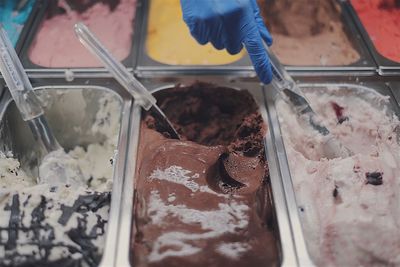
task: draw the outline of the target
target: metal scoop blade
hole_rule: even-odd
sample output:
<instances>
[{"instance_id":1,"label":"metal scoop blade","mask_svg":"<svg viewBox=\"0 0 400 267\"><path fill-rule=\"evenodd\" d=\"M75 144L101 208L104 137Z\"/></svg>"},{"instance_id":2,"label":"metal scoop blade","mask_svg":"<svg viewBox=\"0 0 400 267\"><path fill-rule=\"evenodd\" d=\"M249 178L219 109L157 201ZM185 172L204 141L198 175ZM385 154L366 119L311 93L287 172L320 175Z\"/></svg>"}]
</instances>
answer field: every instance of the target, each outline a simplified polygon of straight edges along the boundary
<instances>
[{"instance_id":1,"label":"metal scoop blade","mask_svg":"<svg viewBox=\"0 0 400 267\"><path fill-rule=\"evenodd\" d=\"M275 89L277 89L280 94L287 103L289 103L293 110L301 120L313 130L324 136L323 143L322 143L326 158L331 159L341 157L348 157L352 155L352 152L341 143L338 139L333 136L329 130L318 117L297 85L279 61L277 57L266 47L267 52L270 58L273 77L271 82Z\"/></svg>"}]
</instances>

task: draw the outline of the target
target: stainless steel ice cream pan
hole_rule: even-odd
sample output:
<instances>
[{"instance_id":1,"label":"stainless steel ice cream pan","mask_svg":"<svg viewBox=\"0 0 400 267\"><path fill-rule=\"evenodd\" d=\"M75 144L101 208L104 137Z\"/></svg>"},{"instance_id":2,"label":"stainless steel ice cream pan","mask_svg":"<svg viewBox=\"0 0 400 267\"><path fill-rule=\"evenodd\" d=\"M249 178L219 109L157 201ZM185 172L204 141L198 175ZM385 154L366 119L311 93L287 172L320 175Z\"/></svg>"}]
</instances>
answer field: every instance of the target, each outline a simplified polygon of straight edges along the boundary
<instances>
[{"instance_id":1,"label":"stainless steel ice cream pan","mask_svg":"<svg viewBox=\"0 0 400 267\"><path fill-rule=\"evenodd\" d=\"M176 71L176 70L189 72L191 71L198 70L210 72L231 70L232 69L239 70L251 65L250 58L245 54L242 58L227 64L207 64L203 65L189 64L191 65L179 64L175 65L162 63L151 57L147 50L147 43L149 34L150 6L152 1L138 0L138 7L136 17L141 21L137 23L135 30L140 37L135 40L135 44L137 53L137 71L143 72L152 71ZM179 40L176 40L176 46L178 47L181 45ZM161 30L164 25L160 25ZM160 14L162 14L162 10L160 10ZM196 54L196 51L192 52Z\"/></svg>"},{"instance_id":2,"label":"stainless steel ice cream pan","mask_svg":"<svg viewBox=\"0 0 400 267\"><path fill-rule=\"evenodd\" d=\"M396 62L385 57L378 52L367 31L363 25L356 11L352 5L350 1L344 1L343 5L347 10L353 20L361 35L366 45L373 57L377 64L379 73L384 76L389 75L400 75L400 62Z\"/></svg>"},{"instance_id":3,"label":"stainless steel ice cream pan","mask_svg":"<svg viewBox=\"0 0 400 267\"><path fill-rule=\"evenodd\" d=\"M76 67L72 66L58 67L47 67L38 65L34 63L30 60L30 50L35 39L39 32L43 22L47 19L48 12L50 4L54 0L38 0L38 6L40 6L40 10L36 13L34 18L29 26L29 30L26 34L26 37L20 53L20 57L25 69L29 72L36 73L44 73L63 74L67 70L78 73L95 73L99 74L104 73L108 73L101 63L96 67ZM132 31L131 45L129 49L129 55L121 61L128 69L133 69L136 62L136 56L134 50L134 40L138 38L134 31ZM135 27L136 20L137 19L133 18L132 29ZM75 31L71 27L71 32ZM62 54L62 50L58 52ZM64 48L68 50L68 47Z\"/></svg>"},{"instance_id":4,"label":"stainless steel ice cream pan","mask_svg":"<svg viewBox=\"0 0 400 267\"><path fill-rule=\"evenodd\" d=\"M132 229L135 224L134 215L131 211L135 208L133 201L135 194L134 182L137 177L135 177L138 155L137 153L138 145L141 141L139 132L140 128L141 108L136 105L133 110L129 149L128 152L131 164L127 165L126 177L124 185L123 199L121 209L121 225L118 237L118 246L116 258L116 266L131 266L131 241ZM271 131L269 129L264 140L265 141L267 158L269 165L271 183L274 209L276 219L275 223L280 251L280 264L283 266L297 266L297 258L294 252L291 231L287 214L285 201L280 171L277 164L277 155L273 147L271 135ZM152 92L173 88L175 83L189 85L197 81L212 82L219 86L234 88L248 89L256 101L259 106L260 111L266 123L270 123L265 105L264 96L264 92L259 84L240 82L232 83L224 78L207 76L205 77L177 77L173 77L165 81L155 79L141 80Z\"/></svg>"},{"instance_id":5,"label":"stainless steel ice cream pan","mask_svg":"<svg viewBox=\"0 0 400 267\"><path fill-rule=\"evenodd\" d=\"M278 157L279 169L282 175L282 180L286 198L291 226L297 254L299 259L300 266L310 266L317 263L313 261L318 255L311 255L310 248L311 242L305 242L312 238L315 240L316 231L311 230L309 221L306 216L310 216L317 213L317 209L313 209L314 206L309 204L319 203L325 207L326 204L320 203L317 198L307 204L304 200L304 192L302 200L298 199L305 185L299 184L300 180L300 176L306 181L312 178L313 169L309 167L310 174L304 173L298 168L296 174L290 167L301 165L301 160L301 156L292 157L289 162L288 151L293 151L294 149L285 146L281 122L289 123L293 128L289 129L291 133L296 133L293 135L300 135L303 133L298 128L287 119L290 116L286 114L285 119L279 117L281 110L277 109L277 100L281 101L276 93L271 87L266 90L267 109L270 116L271 130L273 141ZM317 83L301 84L302 89L312 91L317 90L322 92L321 97L328 95L332 92L341 92L345 94L354 95L358 98L365 100L367 103L390 116L399 114L399 109L397 103L388 87L384 85L386 84L375 82L361 84L331 83ZM339 195L338 202L340 206L340 193L345 194L345 188L341 192L340 182L332 188L328 185L332 185L327 182L327 185L319 187L324 196L328 199L334 198L334 202ZM333 254L344 259L348 257L352 257L356 252L345 246L348 243L334 243L344 248L348 248L347 252L340 255ZM387 97L387 101L379 101L366 94L367 91L377 92ZM335 241L334 237L341 236L341 230L333 231L331 238ZM304 138L304 143L299 143L295 148L305 147L307 143ZM343 112L343 120L347 120L352 121L351 114L346 117ZM332 179L340 177L336 172L335 173L324 177L333 177ZM360 181L364 182L364 169L362 169L360 176ZM398 134L398 129L394 127L393 132L394 140ZM327 102L325 109L330 109L334 102ZM371 170L375 168L373 164L366 166L361 166L361 168L371 168ZM374 230L370 230L362 234L362 236L368 236ZM366 110L360 107L360 114L364 114ZM338 119L341 112L341 108L339 104L338 109ZM314 242L314 252L315 250L315 243L322 247L324 244ZM371 254L366 253L365 259L372 257ZM359 171L356 166L355 169L348 172L350 173ZM325 194L323 190L331 190L329 194ZM294 177L298 172L302 175L296 177L297 182ZM316 171L324 169L316 167ZM376 122L369 121L376 126ZM335 264L339 266L344 266L339 263ZM347 170L348 166L342 168ZM351 205L347 198L348 205ZM331 261L325 264L332 264ZM387 140L392 140L390 136ZM390 232L390 230L383 228L385 230ZM328 256L324 258L330 260ZM320 262L319 265L325 265ZM325 208L329 209L330 205ZM384 183L389 181L382 181ZM379 201L386 201L382 199ZM324 181L324 178L320 178ZM355 236L353 234L351 238Z\"/></svg>"},{"instance_id":6,"label":"stainless steel ice cream pan","mask_svg":"<svg viewBox=\"0 0 400 267\"><path fill-rule=\"evenodd\" d=\"M67 151L75 151L84 154L94 148L94 156L104 157L104 160L91 159L81 166L83 172L90 165L90 161L101 163L93 168L95 172L105 170L104 179L108 178L109 182L101 179L99 184L105 184L104 188L97 188L93 191L99 190L99 196L108 196L104 209L92 210L94 215L103 225L103 232L99 228L86 232L86 241L77 246L70 240L68 244L70 254L58 255L54 251L49 254L43 254L44 245L24 244L25 240L20 232L20 241L21 249L17 252L32 257L24 262L25 258L17 254L11 257L11 262L15 267L19 264L44 264L45 261L35 263L34 258L39 249L41 257L45 258L57 265L69 264L90 265L113 266L117 240L119 212L128 139L129 119L131 100L125 96L121 96L112 89L100 86L84 85L36 86L35 91L39 96L45 107L45 115L59 142ZM36 142L28 126L21 118L15 105L7 91L0 104L0 136L1 150L6 153L11 151L13 157L19 160L22 170L33 177L37 177L38 169L38 162L43 156L42 151ZM57 237L63 234L67 237L62 231L68 229L62 227L63 223L58 210L53 210L48 213L43 211L46 218L42 224L56 225L60 222L60 228L53 228L53 235ZM71 192L57 200L52 201L51 195L47 195L47 191L40 192L39 197L45 198L54 205L47 204L46 208L50 210L58 205L65 198L64 208L68 208L69 204L78 203L73 200L68 202L68 195L76 196L85 191L77 188L77 192ZM90 243L99 248L94 257L95 261L80 262L81 257L90 257ZM68 234L75 228L73 221L78 219L91 218L91 214L83 212L84 216L71 217L66 227L70 227ZM26 213L25 219L15 223L28 227L27 234L36 233L37 228L30 229ZM22 190L34 191L39 190L36 185L31 188L22 188L15 191L22 196ZM8 240L6 228L2 228L1 244ZM94 234L98 234L101 238L96 242L89 237ZM87 205L91 205L98 200L87 197ZM2 209L3 218L8 220L8 214ZM46 240L50 237L44 234L41 241ZM6 263L2 249L2 262ZM91 210L82 206L81 211ZM57 84L53 80L47 83ZM89 174L94 178L98 174ZM62 241L57 246L62 247Z\"/></svg>"},{"instance_id":7,"label":"stainless steel ice cream pan","mask_svg":"<svg viewBox=\"0 0 400 267\"><path fill-rule=\"evenodd\" d=\"M137 9L137 18L140 14L141 22L137 24L136 32L140 34L140 38L136 40L137 49L137 65L136 70L144 75L146 72L155 71L161 71L166 72L177 71L189 73L193 74L194 71L209 72L207 73L218 71L222 72L234 70L237 71L245 71L251 76L254 72L253 67L247 54L241 59L229 64L221 65L170 65L161 63L151 58L148 53L146 46L148 35L149 7L152 1L141 1L140 8ZM323 75L329 76L338 71L347 71L351 74L356 75L361 72L364 75L373 75L376 70L376 65L362 39L360 34L351 19L346 9L342 8L344 4L340 3L342 10L341 18L344 26L345 31L355 49L360 54L360 60L348 65L329 66L313 66L291 65L286 66L287 70L293 72L303 72L316 71ZM179 40L177 40L176 45L179 46Z\"/></svg>"}]
</instances>

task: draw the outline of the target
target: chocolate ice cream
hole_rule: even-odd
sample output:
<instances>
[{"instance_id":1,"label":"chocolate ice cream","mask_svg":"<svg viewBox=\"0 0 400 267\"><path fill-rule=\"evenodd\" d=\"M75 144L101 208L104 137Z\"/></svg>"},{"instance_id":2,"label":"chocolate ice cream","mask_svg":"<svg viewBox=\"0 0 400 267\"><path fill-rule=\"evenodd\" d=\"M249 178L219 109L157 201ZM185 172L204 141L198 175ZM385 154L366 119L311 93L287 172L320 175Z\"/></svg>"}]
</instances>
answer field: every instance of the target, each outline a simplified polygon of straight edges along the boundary
<instances>
[{"instance_id":1,"label":"chocolate ice cream","mask_svg":"<svg viewBox=\"0 0 400 267\"><path fill-rule=\"evenodd\" d=\"M273 227L273 211L269 190L268 167L264 154L263 137L267 129L254 100L249 92L214 86L209 84L198 83L188 87L178 87L156 93L160 108L166 113L181 135L183 140L169 139L150 114L146 114L142 122L136 175L135 190L134 226L132 238L132 261L135 266L218 266L229 264L231 266L274 266L278 264L278 249Z\"/></svg>"},{"instance_id":2,"label":"chocolate ice cream","mask_svg":"<svg viewBox=\"0 0 400 267\"><path fill-rule=\"evenodd\" d=\"M341 12L340 6L334 0L299 0L295 1L285 0L257 0L263 17L265 22L272 34L274 41L272 48L282 62L287 65L314 65L318 66L343 65L348 65L358 60L360 56L353 46L348 36L345 32L340 16Z\"/></svg>"}]
</instances>

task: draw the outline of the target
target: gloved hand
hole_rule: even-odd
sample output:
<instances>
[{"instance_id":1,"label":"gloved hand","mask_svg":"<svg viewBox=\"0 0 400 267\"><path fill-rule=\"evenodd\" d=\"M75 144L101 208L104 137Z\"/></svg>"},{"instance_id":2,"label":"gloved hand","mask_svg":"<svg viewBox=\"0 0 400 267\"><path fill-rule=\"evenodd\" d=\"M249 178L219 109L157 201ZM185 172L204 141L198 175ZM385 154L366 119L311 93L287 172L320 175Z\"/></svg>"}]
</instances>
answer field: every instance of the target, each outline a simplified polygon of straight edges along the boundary
<instances>
[{"instance_id":1,"label":"gloved hand","mask_svg":"<svg viewBox=\"0 0 400 267\"><path fill-rule=\"evenodd\" d=\"M269 83L272 77L271 68L268 57L263 44L263 39L268 45L272 45L272 37L265 26L258 7L256 0L180 0L183 13L183 18L188 26L193 37L201 44L205 44L211 42L215 48L220 50L225 48L231 54L236 54L240 52L244 44L251 59L257 73L262 82Z\"/></svg>"}]
</instances>

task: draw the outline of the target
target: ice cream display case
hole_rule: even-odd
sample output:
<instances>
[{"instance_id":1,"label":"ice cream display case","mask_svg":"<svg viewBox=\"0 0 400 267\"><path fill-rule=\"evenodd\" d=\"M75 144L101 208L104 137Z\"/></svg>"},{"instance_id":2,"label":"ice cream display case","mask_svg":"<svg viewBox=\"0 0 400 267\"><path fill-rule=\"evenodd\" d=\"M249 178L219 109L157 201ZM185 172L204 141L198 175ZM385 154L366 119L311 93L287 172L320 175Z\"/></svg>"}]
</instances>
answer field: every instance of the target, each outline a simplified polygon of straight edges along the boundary
<instances>
[{"instance_id":1,"label":"ice cream display case","mask_svg":"<svg viewBox=\"0 0 400 267\"><path fill-rule=\"evenodd\" d=\"M33 73L49 72L56 73L64 73L66 69L75 72L81 72L92 73L105 72L103 65L81 44L75 34L73 26L78 22L84 22L112 54L128 68L133 68L135 64L135 59L133 47L135 16L136 0L104 1L68 1L69 5L62 1L37 0L42 4L40 11L32 23L31 28L21 52L21 57L24 67Z\"/></svg>"},{"instance_id":2,"label":"ice cream display case","mask_svg":"<svg viewBox=\"0 0 400 267\"><path fill-rule=\"evenodd\" d=\"M272 19L266 20L266 24L270 28L274 41L272 49L285 65L288 70L299 73L306 71L316 71L326 75L336 71L349 71L357 75L372 75L376 69L375 63L350 17L340 1L318 1L312 6L306 3L281 0L273 2L272 8L266 9L266 4L270 5L269 1L258 0L262 13ZM162 72L181 71L191 72L206 71L226 71L234 70L247 72L247 76L253 74L251 62L244 48L242 53L231 57L225 50L221 51L214 49L211 45L201 46L191 37L189 30L183 21L179 0L152 0L150 1L139 1L141 6L137 10L137 19L141 15L142 24L137 24L136 32L140 32L140 38L138 42L138 50L137 72L142 73L149 71L158 71ZM320 13L318 16L304 15L304 12L314 12L315 8ZM286 16L279 16L283 11L290 13ZM266 10L275 11L273 17ZM302 29L298 29L300 24L305 25ZM292 30L288 32L285 27Z\"/></svg>"},{"instance_id":3,"label":"ice cream display case","mask_svg":"<svg viewBox=\"0 0 400 267\"><path fill-rule=\"evenodd\" d=\"M180 266L188 263L200 266L210 264L217 265L228 262L233 266L242 266L250 263L265 266L294 266L298 264L291 235L279 170L276 165L277 155L273 148L270 128L262 90L258 83L232 82L225 78L219 77L175 76L166 80L159 78L142 79L143 84L153 91L162 109L166 112L182 136L180 141L166 138L151 115L141 112L140 107L134 107L129 152L131 159L126 174L121 211L118 252L116 256L116 266ZM174 109L180 103L188 107ZM204 105L208 106L210 113L204 110Z\"/></svg>"},{"instance_id":4,"label":"ice cream display case","mask_svg":"<svg viewBox=\"0 0 400 267\"><path fill-rule=\"evenodd\" d=\"M400 21L400 8L396 1L385 1L377 0L371 1L353 0L351 1L346 1L345 5L346 7L352 15L353 19L360 31L379 68L378 69L380 75L400 75L400 31L399 27Z\"/></svg>"},{"instance_id":5,"label":"ice cream display case","mask_svg":"<svg viewBox=\"0 0 400 267\"><path fill-rule=\"evenodd\" d=\"M114 81L105 78L89 79L78 78L68 83L63 79L33 78L32 82L46 110L46 116L57 138L70 155L82 162L82 170L88 178L88 187L73 190L69 188L53 188L36 182L39 160L42 156L27 125L23 122L7 91L0 102L1 193L2 217L0 246L4 247L3 261L7 263L64 264L88 264L104 266L151 266L229 262L233 266L252 264L271 266L354 265L380 262L397 264L397 243L400 239L397 226L398 200L399 142L399 82L331 83L301 83L300 86L313 107L343 144L352 151L352 156L327 160L322 157L318 139L304 128L285 102L279 98L273 88L234 76L194 76L177 74L167 78L157 77L142 79L143 84L152 91L160 106L169 117L184 138L180 141L168 138L151 115L143 111ZM47 253L39 253L44 246Z\"/></svg>"},{"instance_id":6,"label":"ice cream display case","mask_svg":"<svg viewBox=\"0 0 400 267\"><path fill-rule=\"evenodd\" d=\"M118 87L113 81L101 79L94 81L78 81L68 84L62 81L45 79L33 83L36 92L45 107L45 115L58 141L72 158L76 159L87 184L78 187L38 183L39 160L44 156L43 151L35 140L26 122L23 121L8 91L2 99L0 104L1 182L1 237L0 241L2 265L7 266L72 266L112 266L117 239L119 211L128 143L127 134L130 122L129 117L132 101Z\"/></svg>"},{"instance_id":7,"label":"ice cream display case","mask_svg":"<svg viewBox=\"0 0 400 267\"><path fill-rule=\"evenodd\" d=\"M336 138L350 151L349 155L330 159L324 156L323 138L310 131L272 87L259 82L245 50L235 56L196 43L182 19L179 0L119 0L67 1L37 0L31 16L21 34L19 55L35 90L45 110L45 115L57 139L70 157L77 161L86 183L77 187L53 185L39 182L40 163L44 155L28 126L22 119L0 74L0 266L226 266L344 266L399 265L400 177L400 83L397 62L385 59L379 54L350 1L318 0L256 0L274 39L272 49L289 71L315 110ZM172 139L154 115L140 106L78 41L72 27L77 20L83 20L107 47L151 92L180 135L182 140Z\"/></svg>"},{"instance_id":8,"label":"ice cream display case","mask_svg":"<svg viewBox=\"0 0 400 267\"><path fill-rule=\"evenodd\" d=\"M351 155L333 159L324 158L321 148L322 140L308 131L286 103L271 89L266 90L267 107L270 118L273 137L283 181L296 250L300 259L300 266L307 266L311 262L318 266L353 266L362 265L369 266L377 264L390 265L399 263L398 255L399 231L397 221L399 210L397 204L399 200L397 192L399 188L398 174L399 170L399 106L390 89L383 83L353 84L334 83L330 84L302 84L301 87L312 107L321 117L336 138L351 151Z\"/></svg>"}]
</instances>

